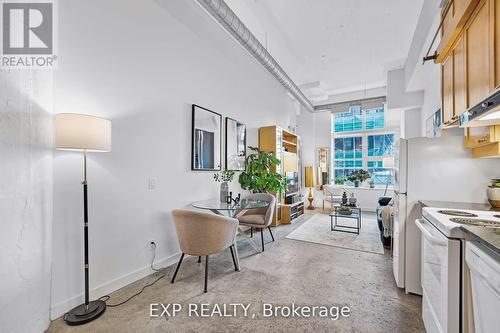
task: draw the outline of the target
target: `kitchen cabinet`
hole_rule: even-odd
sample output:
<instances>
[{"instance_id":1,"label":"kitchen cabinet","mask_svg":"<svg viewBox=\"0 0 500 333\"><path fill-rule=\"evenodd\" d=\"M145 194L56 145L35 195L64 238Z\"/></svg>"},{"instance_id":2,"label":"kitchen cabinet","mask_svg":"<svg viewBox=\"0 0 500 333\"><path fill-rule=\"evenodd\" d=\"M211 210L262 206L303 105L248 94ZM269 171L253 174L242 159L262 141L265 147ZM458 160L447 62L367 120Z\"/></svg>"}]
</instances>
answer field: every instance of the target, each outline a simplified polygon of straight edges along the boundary
<instances>
[{"instance_id":1,"label":"kitchen cabinet","mask_svg":"<svg viewBox=\"0 0 500 333\"><path fill-rule=\"evenodd\" d=\"M454 99L453 97L454 105L454 117L457 117L461 114L467 110L467 88L466 61L466 57L465 40L462 35L457 42L454 48L453 53L453 83ZM455 120L456 118L452 119Z\"/></svg>"},{"instance_id":2,"label":"kitchen cabinet","mask_svg":"<svg viewBox=\"0 0 500 333\"><path fill-rule=\"evenodd\" d=\"M500 142L500 125L492 125L494 126L474 127L470 127L466 128L466 135L464 145L467 148L474 148Z\"/></svg>"},{"instance_id":3,"label":"kitchen cabinet","mask_svg":"<svg viewBox=\"0 0 500 333\"><path fill-rule=\"evenodd\" d=\"M458 1L453 2L447 16L443 18L442 37L449 39L445 42L450 44L450 35L453 34L453 42L447 50L443 50L436 61L441 64L441 104L443 125L447 127L457 124L458 117L466 111L479 104L492 94L500 89L500 0ZM466 22L458 24L458 20ZM454 29L453 33L450 29Z\"/></svg>"},{"instance_id":4,"label":"kitchen cabinet","mask_svg":"<svg viewBox=\"0 0 500 333\"><path fill-rule=\"evenodd\" d=\"M451 122L454 115L453 94L453 58L451 55L442 65L442 115L443 123L446 125Z\"/></svg>"},{"instance_id":5,"label":"kitchen cabinet","mask_svg":"<svg viewBox=\"0 0 500 333\"><path fill-rule=\"evenodd\" d=\"M494 67L494 69L491 81L490 90L494 91L500 89L500 0L490 0L490 28L493 33L492 33L490 45L494 45L493 46L490 53L491 59L491 63Z\"/></svg>"},{"instance_id":6,"label":"kitchen cabinet","mask_svg":"<svg viewBox=\"0 0 500 333\"><path fill-rule=\"evenodd\" d=\"M461 35L449 56L442 65L442 114L443 124L449 125L457 121L459 115L467 110L466 81L466 59L464 38Z\"/></svg>"},{"instance_id":7,"label":"kitchen cabinet","mask_svg":"<svg viewBox=\"0 0 500 333\"><path fill-rule=\"evenodd\" d=\"M451 6L446 16L445 15L445 9L447 5L443 6L441 13L442 20L441 35L441 41L437 49L437 56L436 63L442 63L444 62L456 41L459 37L466 23L472 14L475 8L480 1L480 0L450 0L447 2L451 2Z\"/></svg>"},{"instance_id":8,"label":"kitchen cabinet","mask_svg":"<svg viewBox=\"0 0 500 333\"><path fill-rule=\"evenodd\" d=\"M465 28L466 50L467 108L474 106L490 95L490 47L489 42L490 38L489 33L489 10L488 1L481 1L467 24Z\"/></svg>"}]
</instances>

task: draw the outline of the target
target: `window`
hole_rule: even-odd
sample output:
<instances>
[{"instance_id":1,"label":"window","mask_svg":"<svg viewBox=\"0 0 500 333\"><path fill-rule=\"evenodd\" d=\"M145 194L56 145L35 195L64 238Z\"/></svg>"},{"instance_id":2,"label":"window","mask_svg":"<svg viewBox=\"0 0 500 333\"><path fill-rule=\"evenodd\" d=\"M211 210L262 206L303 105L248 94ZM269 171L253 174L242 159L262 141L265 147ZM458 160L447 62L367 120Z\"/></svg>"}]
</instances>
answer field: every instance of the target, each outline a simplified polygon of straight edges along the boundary
<instances>
[{"instance_id":1,"label":"window","mask_svg":"<svg viewBox=\"0 0 500 333\"><path fill-rule=\"evenodd\" d=\"M335 138L334 151L334 174L335 178L341 178L346 176L354 170L362 168L362 136L350 136L352 137Z\"/></svg>"},{"instance_id":2,"label":"window","mask_svg":"<svg viewBox=\"0 0 500 333\"><path fill-rule=\"evenodd\" d=\"M390 133L392 134L370 135L367 136L368 142L368 156L392 156L394 153L394 134Z\"/></svg>"},{"instance_id":3,"label":"window","mask_svg":"<svg viewBox=\"0 0 500 333\"><path fill-rule=\"evenodd\" d=\"M334 130L336 133L357 131L363 130L362 129L363 122L362 117L362 110L360 106L351 106L349 111L344 113L336 114L334 118Z\"/></svg>"},{"instance_id":4,"label":"window","mask_svg":"<svg viewBox=\"0 0 500 333\"><path fill-rule=\"evenodd\" d=\"M371 176L374 181L375 186L376 185L385 185L389 182L390 185L392 183L392 179L391 170L387 168L384 168L383 165L382 161L368 161L367 164L368 168L367 169Z\"/></svg>"},{"instance_id":5,"label":"window","mask_svg":"<svg viewBox=\"0 0 500 333\"><path fill-rule=\"evenodd\" d=\"M375 108L377 109L366 110L365 115L366 113L366 130L370 130L383 129L385 126L384 108Z\"/></svg>"},{"instance_id":6,"label":"window","mask_svg":"<svg viewBox=\"0 0 500 333\"><path fill-rule=\"evenodd\" d=\"M334 143L333 166L333 174L334 178L342 178L346 176L356 169L366 169L370 173L375 185L382 186L392 182L391 170L383 166L382 158L394 155L394 151L395 133L386 129L384 107L365 110L359 106L351 106L348 112L342 113L334 114L333 119Z\"/></svg>"}]
</instances>

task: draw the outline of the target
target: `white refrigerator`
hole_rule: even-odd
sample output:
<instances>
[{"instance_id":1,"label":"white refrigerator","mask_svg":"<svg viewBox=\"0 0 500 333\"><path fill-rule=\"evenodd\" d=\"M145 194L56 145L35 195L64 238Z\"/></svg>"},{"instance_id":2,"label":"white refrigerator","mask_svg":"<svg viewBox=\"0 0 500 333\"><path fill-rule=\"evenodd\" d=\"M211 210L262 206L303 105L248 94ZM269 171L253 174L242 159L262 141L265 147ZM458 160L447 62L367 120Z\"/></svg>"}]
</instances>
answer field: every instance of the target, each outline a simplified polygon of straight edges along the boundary
<instances>
[{"instance_id":1,"label":"white refrigerator","mask_svg":"<svg viewBox=\"0 0 500 333\"><path fill-rule=\"evenodd\" d=\"M394 187L393 250L393 271L397 287L404 288L406 293L422 294L421 281L421 247L420 232L414 221L421 216L421 207L417 201L422 200L483 203L487 202L486 191L489 179L500 176L500 159L472 159L470 150L463 147L463 139L460 129L456 129L455 136L445 136L438 138L416 138L407 140L401 139L396 142L395 157L395 169L393 173Z\"/></svg>"}]
</instances>

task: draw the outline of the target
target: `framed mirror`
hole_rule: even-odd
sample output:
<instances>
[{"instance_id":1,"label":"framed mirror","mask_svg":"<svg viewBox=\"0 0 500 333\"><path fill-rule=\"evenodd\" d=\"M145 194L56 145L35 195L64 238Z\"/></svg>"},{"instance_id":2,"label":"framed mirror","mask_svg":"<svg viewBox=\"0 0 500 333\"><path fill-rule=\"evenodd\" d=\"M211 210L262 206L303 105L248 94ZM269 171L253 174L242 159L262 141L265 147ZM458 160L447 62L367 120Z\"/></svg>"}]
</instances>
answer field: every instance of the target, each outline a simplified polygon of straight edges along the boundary
<instances>
[{"instance_id":1,"label":"framed mirror","mask_svg":"<svg viewBox=\"0 0 500 333\"><path fill-rule=\"evenodd\" d=\"M233 171L241 171L245 170L246 164L246 125L235 120L230 118L226 117L226 135L225 139L226 145L226 169Z\"/></svg>"},{"instance_id":2,"label":"framed mirror","mask_svg":"<svg viewBox=\"0 0 500 333\"><path fill-rule=\"evenodd\" d=\"M330 148L326 147L317 148L317 181L316 183L318 188L321 189L324 187L322 186L330 183Z\"/></svg>"},{"instance_id":3,"label":"framed mirror","mask_svg":"<svg viewBox=\"0 0 500 333\"><path fill-rule=\"evenodd\" d=\"M198 171L217 171L221 170L221 158L222 143L221 139L222 125L222 115L194 104L192 106L192 136L191 169Z\"/></svg>"}]
</instances>

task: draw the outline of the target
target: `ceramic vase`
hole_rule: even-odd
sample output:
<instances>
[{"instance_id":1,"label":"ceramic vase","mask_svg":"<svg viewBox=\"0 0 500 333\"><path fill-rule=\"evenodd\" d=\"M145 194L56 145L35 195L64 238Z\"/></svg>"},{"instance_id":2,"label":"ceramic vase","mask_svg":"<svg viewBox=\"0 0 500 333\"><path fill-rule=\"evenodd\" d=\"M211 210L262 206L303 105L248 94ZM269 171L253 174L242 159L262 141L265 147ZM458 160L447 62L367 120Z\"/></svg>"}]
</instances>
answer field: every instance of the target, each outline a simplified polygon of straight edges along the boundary
<instances>
[{"instance_id":1,"label":"ceramic vase","mask_svg":"<svg viewBox=\"0 0 500 333\"><path fill-rule=\"evenodd\" d=\"M492 206L496 208L500 208L500 188L498 187L488 187L487 190L487 197L489 202Z\"/></svg>"},{"instance_id":2,"label":"ceramic vase","mask_svg":"<svg viewBox=\"0 0 500 333\"><path fill-rule=\"evenodd\" d=\"M229 194L229 186L227 182L222 182L220 188L220 201L221 203L225 203L227 202L227 198Z\"/></svg>"}]
</instances>

